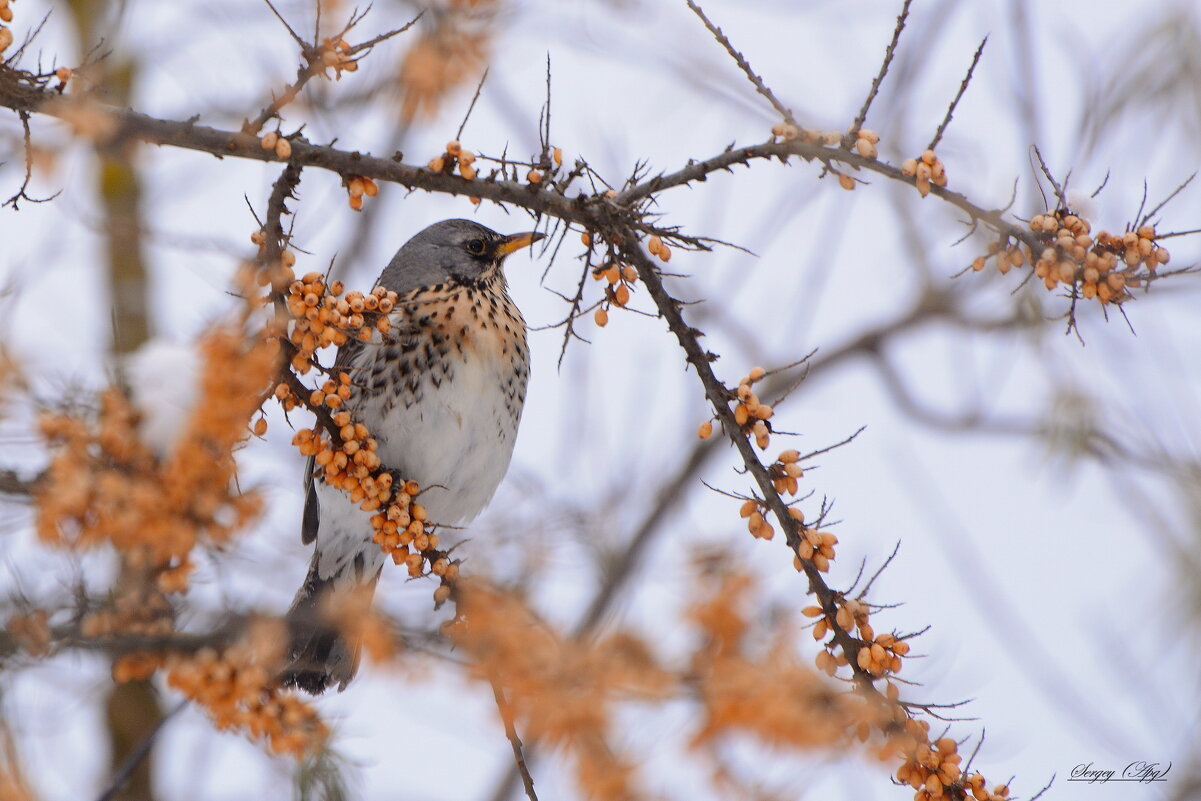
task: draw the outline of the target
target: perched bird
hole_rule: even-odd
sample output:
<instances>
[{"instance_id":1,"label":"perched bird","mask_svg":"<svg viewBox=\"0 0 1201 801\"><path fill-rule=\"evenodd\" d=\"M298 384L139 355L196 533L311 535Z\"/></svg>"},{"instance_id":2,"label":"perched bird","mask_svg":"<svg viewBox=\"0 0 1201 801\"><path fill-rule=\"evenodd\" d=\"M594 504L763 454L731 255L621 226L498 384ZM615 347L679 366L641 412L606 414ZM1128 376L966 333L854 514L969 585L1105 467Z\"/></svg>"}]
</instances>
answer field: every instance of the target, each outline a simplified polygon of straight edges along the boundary
<instances>
[{"instance_id":1,"label":"perched bird","mask_svg":"<svg viewBox=\"0 0 1201 801\"><path fill-rule=\"evenodd\" d=\"M545 237L540 233L499 234L473 221L454 219L433 224L406 242L383 271L377 284L399 295L390 316L391 331L366 342L351 340L339 350L334 369L348 372L353 392L344 407L373 434L383 465L420 484L429 522L452 526L470 521L487 505L509 465L526 392L529 366L525 321L508 294L503 265L506 256ZM358 646L321 616L331 594L358 591L373 592L386 556L372 538L370 516L340 490L326 485L311 458L305 477L306 491L301 540L316 544L308 574L288 613L292 640L290 663L280 680L316 695L335 682L344 689L357 670Z\"/></svg>"}]
</instances>

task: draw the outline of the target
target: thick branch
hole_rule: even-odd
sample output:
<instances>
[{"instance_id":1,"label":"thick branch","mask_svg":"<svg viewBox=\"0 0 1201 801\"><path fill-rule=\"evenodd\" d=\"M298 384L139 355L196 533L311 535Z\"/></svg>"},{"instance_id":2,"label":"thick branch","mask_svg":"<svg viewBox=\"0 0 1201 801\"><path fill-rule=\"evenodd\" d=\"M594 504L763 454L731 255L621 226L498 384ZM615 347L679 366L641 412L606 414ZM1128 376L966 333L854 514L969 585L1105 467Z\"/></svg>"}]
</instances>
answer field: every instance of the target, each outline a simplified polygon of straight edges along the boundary
<instances>
[{"instance_id":1,"label":"thick branch","mask_svg":"<svg viewBox=\"0 0 1201 801\"><path fill-rule=\"evenodd\" d=\"M681 169L637 183L614 196L581 193L570 199L564 191L549 187L495 179L470 180L399 161L310 143L299 138L292 140L291 164L328 170L343 175L360 175L410 188L516 204L535 213L548 215L592 229L603 229L619 221L643 232L650 229L646 222L628 220L629 207L665 189L706 180L709 174L760 159L787 161L792 156L829 163L835 162L905 183L913 183L898 167L845 150L799 141L769 142L729 149L710 158L691 162ZM273 150L263 149L258 138L238 131L223 130L189 121L162 120L132 110L95 105L96 110L108 115L115 124L114 138L125 138L208 153L220 157L235 157L266 161L282 161ZM20 81L12 69L0 69L0 105L16 110L62 117L69 116L69 102ZM1032 232L1022 224L1006 222L1003 212L979 207L963 194L933 185L931 193L963 211L969 217L1009 237L1041 249Z\"/></svg>"}]
</instances>

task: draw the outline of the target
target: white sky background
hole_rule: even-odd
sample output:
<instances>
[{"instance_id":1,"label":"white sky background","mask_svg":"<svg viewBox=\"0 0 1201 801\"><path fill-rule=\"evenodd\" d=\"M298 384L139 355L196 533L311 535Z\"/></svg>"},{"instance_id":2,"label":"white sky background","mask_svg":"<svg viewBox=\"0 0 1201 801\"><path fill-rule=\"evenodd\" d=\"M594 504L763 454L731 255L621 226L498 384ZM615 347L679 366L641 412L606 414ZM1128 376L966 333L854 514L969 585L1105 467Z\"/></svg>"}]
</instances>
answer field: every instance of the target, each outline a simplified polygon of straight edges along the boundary
<instances>
[{"instance_id":1,"label":"white sky background","mask_svg":"<svg viewBox=\"0 0 1201 801\"><path fill-rule=\"evenodd\" d=\"M976 766L1025 797L1082 761L1119 769L1135 759L1176 763L1175 774L1158 787L1059 785L1054 798L1167 798L1197 743L1196 599L1172 542L1192 548L1188 514L1173 487L1147 471L1108 472L1028 440L934 431L902 415L864 360L812 378L776 411L779 427L799 432L802 452L868 428L855 443L823 457L805 483L835 500L841 544L831 583L847 585L864 557L874 566L901 540L901 552L872 597L905 606L873 618L876 630L930 627L901 676L924 683L910 697L942 703L974 698L954 735L989 733ZM692 276L671 285L677 295L709 301L688 310L730 384L758 363L770 367L829 350L907 308L924 278L945 283L984 248L981 238L952 249L964 229L946 204L875 177L849 194L810 165L758 163L661 196L665 221L757 252L675 253L670 269ZM608 329L580 325L593 344L573 343L559 371L560 329L533 333L533 381L510 477L476 525L468 556L514 576L512 538L542 537L550 570L532 592L549 618L571 624L594 589L593 552L572 515L607 506L583 528L602 546L621 543L652 502L643 489L676 469L706 414L701 388L661 320L613 311ZM534 153L548 52L553 64L552 142L619 183L639 158L657 172L767 137L774 116L682 2L572 3L525 2L504 22L488 82L462 140L479 153ZM1197 281L1166 281L1127 308L1138 336L1088 303L1079 310L1084 347L1056 321L1041 334L974 335L932 324L888 354L924 403L949 412L973 404L1010 416L1045 412L1056 384L1098 396L1117 433L1198 458ZM1089 95L1126 58L1141 64L1144 25L1178 3L1036 3L1028 40L1036 78L1037 140L1053 170L1090 190L1110 174L1094 227L1118 230L1136 213L1145 177L1153 204L1177 186L1198 163L1194 109L1126 115L1090 152L1080 142L1085 103L1104 108L1115 98ZM984 34L990 45L940 150L954 188L985 207L1005 205L1018 177L1017 215L1038 213L1017 97L1020 51L1008 2L917 2L898 62L866 124L882 133L881 156L895 162L924 148ZM33 193L67 189L54 203L0 211L0 280L19 291L1 302L4 335L46 392L74 381L97 385L108 336L103 264L87 154L75 149ZM357 765L363 798L483 799L511 761L488 691L452 678L403 684L368 666L349 690L319 703L343 734L337 747ZM280 167L144 147L145 205L155 232L149 254L159 335L184 342L234 306L225 291L255 227L243 196L260 212ZM145 50L138 110L232 129L296 72L291 40L258 3L133 3L116 41ZM858 110L891 32L899 4L709 1L704 7L807 127L845 128ZM5 681L5 714L19 728L27 772L44 799L90 798L102 784L108 760L98 744L105 665L69 655ZM794 609L809 603L782 544L751 541L731 501L697 486L655 547L619 616L677 651L688 642L672 614L689 600L688 554L696 543L730 544L767 579L764 603ZM275 410L269 437L245 450L242 479L267 488L271 511L228 560L200 571L201 598L231 597L284 611L309 558L298 537L301 463ZM288 798L290 767L236 736L218 735L192 710L170 725L156 753L163 799ZM359 263L337 265L348 283L366 288L397 247L431 221L476 213L466 201L382 187L380 219ZM336 176L306 169L295 208L301 272L347 252L354 218ZM871 760L798 762L771 755L763 779L809 798L910 798ZM630 714L628 742L644 755L648 786L670 798L705 797L703 776L674 747L693 725L677 710L667 715ZM310 119L309 139L387 155L391 106L360 119ZM511 290L533 327L560 321L566 305L538 285L548 255L510 260ZM4 557L28 589L49 591L73 577L67 561L45 556L24 533L3 537ZM441 117L402 142L407 162L424 163L455 133L474 84L448 100ZM983 314L1004 315L1020 277L989 272L958 278ZM379 600L415 623L428 623L431 585L407 582L386 575ZM382 47L329 92L348 91L397 60L404 40ZM1189 189L1163 213L1163 230L1197 228L1199 189ZM44 62L72 63L64 16L52 15L41 43ZM533 771L544 799L575 797L554 759L537 759ZM577 279L576 236L569 236L546 284L570 292ZM732 450L711 462L702 477L730 491L745 489ZM380 1L352 42L407 21L407 11ZM526 218L483 205L477 219L501 231L527 230ZM56 4L23 0L15 8L18 31ZM1174 267L1197 262L1196 241L1170 239ZM915 221L928 265L915 264L902 225ZM310 4L290 1L279 8L307 30ZM19 158L4 156L3 194L17 186ZM37 126L46 144L66 139L55 124ZM1058 314L1066 302L1032 293Z\"/></svg>"}]
</instances>

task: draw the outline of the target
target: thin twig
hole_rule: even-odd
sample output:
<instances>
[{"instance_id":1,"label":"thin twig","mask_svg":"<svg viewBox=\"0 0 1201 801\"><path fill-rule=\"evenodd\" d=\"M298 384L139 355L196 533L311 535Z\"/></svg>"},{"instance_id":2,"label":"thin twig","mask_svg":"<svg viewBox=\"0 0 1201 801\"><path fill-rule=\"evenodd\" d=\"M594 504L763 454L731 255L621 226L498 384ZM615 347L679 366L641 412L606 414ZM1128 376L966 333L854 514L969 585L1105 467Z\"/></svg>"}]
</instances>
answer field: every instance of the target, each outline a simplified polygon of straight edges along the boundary
<instances>
[{"instance_id":1,"label":"thin twig","mask_svg":"<svg viewBox=\"0 0 1201 801\"><path fill-rule=\"evenodd\" d=\"M1053 773L1046 785L1034 794L1028 801L1036 801L1049 791L1058 775Z\"/></svg>"},{"instance_id":2,"label":"thin twig","mask_svg":"<svg viewBox=\"0 0 1201 801\"><path fill-rule=\"evenodd\" d=\"M7 206L11 205L14 210L18 210L19 201L26 200L32 203L43 203L55 199L60 194L61 190L46 198L33 198L26 193L32 178L33 162L33 150L31 142L31 131L29 122L30 112L26 111L19 111L18 114L23 130L24 164L25 169L22 183L16 193L1 205Z\"/></svg>"},{"instance_id":3,"label":"thin twig","mask_svg":"<svg viewBox=\"0 0 1201 801\"><path fill-rule=\"evenodd\" d=\"M494 697L504 725L506 735L512 748L515 764L520 774L526 794L530 801L538 801L534 786L523 751L523 745L515 729L512 710L505 697L502 689L495 677L489 675L489 680L493 691Z\"/></svg>"},{"instance_id":4,"label":"thin twig","mask_svg":"<svg viewBox=\"0 0 1201 801\"><path fill-rule=\"evenodd\" d=\"M1179 186L1154 208L1148 212L1140 219L1136 228L1144 225L1181 192L1195 179L1198 173L1195 171Z\"/></svg>"},{"instance_id":5,"label":"thin twig","mask_svg":"<svg viewBox=\"0 0 1201 801\"><path fill-rule=\"evenodd\" d=\"M1041 171L1053 188L1060 208L1066 209L1068 206L1064 190L1054 178L1042 155L1040 150L1037 145L1032 145L1032 151L1038 161Z\"/></svg>"},{"instance_id":6,"label":"thin twig","mask_svg":"<svg viewBox=\"0 0 1201 801\"><path fill-rule=\"evenodd\" d=\"M881 84L887 74L893 59L897 45L904 29L912 0L904 0L894 31L878 73L872 83L868 94L852 125L843 141L848 149L854 142L857 134L865 120L871 105L876 97Z\"/></svg>"},{"instance_id":7,"label":"thin twig","mask_svg":"<svg viewBox=\"0 0 1201 801\"><path fill-rule=\"evenodd\" d=\"M901 543L899 539L892 552L868 581L861 592L856 597L861 600L866 597L875 581L879 578L892 562L898 554Z\"/></svg>"},{"instance_id":8,"label":"thin twig","mask_svg":"<svg viewBox=\"0 0 1201 801\"><path fill-rule=\"evenodd\" d=\"M367 50L387 40L407 31L415 25L425 14L427 9L422 9L414 18L404 25L399 28L388 31L362 43L353 46L346 52L351 55ZM355 24L362 18L361 16L354 19L343 33L347 32Z\"/></svg>"},{"instance_id":9,"label":"thin twig","mask_svg":"<svg viewBox=\"0 0 1201 801\"><path fill-rule=\"evenodd\" d=\"M294 40L304 51L308 46L304 40L290 25L282 15L276 8L270 0L263 0L266 4ZM320 3L318 3L318 14L320 7Z\"/></svg>"},{"instance_id":10,"label":"thin twig","mask_svg":"<svg viewBox=\"0 0 1201 801\"><path fill-rule=\"evenodd\" d=\"M734 48L730 41L718 26L712 23L700 6L692 0L686 0L687 5L699 17L710 32L729 54L754 86L759 94L768 100L776 111L789 123L797 125L791 110L785 107L761 78L756 74L743 54Z\"/></svg>"},{"instance_id":11,"label":"thin twig","mask_svg":"<svg viewBox=\"0 0 1201 801\"><path fill-rule=\"evenodd\" d=\"M972 61L955 97L948 108L945 116L938 128L933 138L926 148L928 150L934 150L941 140L957 106L967 89L972 79L974 71L981 58L989 36L985 36L976 51Z\"/></svg>"},{"instance_id":12,"label":"thin twig","mask_svg":"<svg viewBox=\"0 0 1201 801\"><path fill-rule=\"evenodd\" d=\"M454 139L459 140L474 108L481 94L482 88L489 74L489 68L486 67L478 83L474 94L468 108L462 121L456 132Z\"/></svg>"}]
</instances>

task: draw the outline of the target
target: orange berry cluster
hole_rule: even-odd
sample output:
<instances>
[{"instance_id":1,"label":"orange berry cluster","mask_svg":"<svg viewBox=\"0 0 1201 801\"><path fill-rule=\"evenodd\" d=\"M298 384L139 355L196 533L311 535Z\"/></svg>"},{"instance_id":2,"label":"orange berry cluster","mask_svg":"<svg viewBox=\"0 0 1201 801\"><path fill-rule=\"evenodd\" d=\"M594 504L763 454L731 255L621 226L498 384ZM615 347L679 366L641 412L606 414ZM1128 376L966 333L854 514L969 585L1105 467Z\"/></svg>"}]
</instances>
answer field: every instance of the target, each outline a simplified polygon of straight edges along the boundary
<instances>
[{"instance_id":1,"label":"orange berry cluster","mask_svg":"<svg viewBox=\"0 0 1201 801\"><path fill-rule=\"evenodd\" d=\"M52 634L48 624L48 616L45 610L34 610L28 613L13 615L6 624L6 630L16 641L19 646L28 653L37 657L44 656L49 653L52 638Z\"/></svg>"},{"instance_id":2,"label":"orange berry cluster","mask_svg":"<svg viewBox=\"0 0 1201 801\"><path fill-rule=\"evenodd\" d=\"M282 645L288 638L277 621L253 624L242 640L220 651L208 646L191 655L173 654L167 658L167 684L207 710L219 729L245 731L253 740L265 740L271 752L291 755L299 759L320 749L328 738L329 730L311 706L294 695L271 686L282 660Z\"/></svg>"},{"instance_id":3,"label":"orange berry cluster","mask_svg":"<svg viewBox=\"0 0 1201 801\"><path fill-rule=\"evenodd\" d=\"M761 403L751 387L767 374L763 367L754 367L749 374L741 379L736 394L737 402L734 408L734 417L744 434L754 436L758 447L763 451L768 447L770 440L770 428L767 422L774 414L772 406Z\"/></svg>"},{"instance_id":4,"label":"orange berry cluster","mask_svg":"<svg viewBox=\"0 0 1201 801\"><path fill-rule=\"evenodd\" d=\"M273 291L280 292L295 279L294 268L296 261L296 255L292 250L283 249L276 264L265 264L267 234L261 229L251 234L250 241L258 247L258 260L245 262L242 280L243 290L248 297L253 295L252 284L262 287L271 286ZM261 298L261 302L269 302L271 298Z\"/></svg>"},{"instance_id":5,"label":"orange berry cluster","mask_svg":"<svg viewBox=\"0 0 1201 801\"><path fill-rule=\"evenodd\" d=\"M141 583L126 590L104 606L86 614L80 621L80 633L83 637L94 640L123 635L147 637L162 637L174 632L174 608L163 593L170 592L185 592L187 588L187 576L193 564L186 560L180 567L159 571L155 577L157 586ZM122 654L114 659L111 667L113 680L118 683L149 679L165 662L165 654L148 651L136 651ZM163 578L176 572L183 576L181 580Z\"/></svg>"},{"instance_id":6,"label":"orange berry cluster","mask_svg":"<svg viewBox=\"0 0 1201 801\"><path fill-rule=\"evenodd\" d=\"M878 133L869 129L860 128L856 132L855 150L863 157L869 159L875 159L878 155L878 145L880 138Z\"/></svg>"},{"instance_id":7,"label":"orange berry cluster","mask_svg":"<svg viewBox=\"0 0 1201 801\"><path fill-rule=\"evenodd\" d=\"M941 187L945 187L947 183L947 177L945 167L933 150L927 149L918 159L911 158L904 161L901 167L902 175L915 178L915 184L920 194L924 197L929 194L932 184Z\"/></svg>"},{"instance_id":8,"label":"orange berry cluster","mask_svg":"<svg viewBox=\"0 0 1201 801\"><path fill-rule=\"evenodd\" d=\"M333 423L339 427L340 444L335 445L322 429L300 429L293 438L292 442L304 456L314 456L315 464L323 470L326 483L350 494L352 501L363 506L364 511L373 511L391 498L392 477L385 472L376 477L372 474L382 466L377 451L378 444L363 424L353 422L348 411L339 411L332 415ZM341 396L335 393L327 395L323 390L332 388L330 380L324 387L313 392L314 397L323 397L328 401L341 401Z\"/></svg>"},{"instance_id":9,"label":"orange berry cluster","mask_svg":"<svg viewBox=\"0 0 1201 801\"><path fill-rule=\"evenodd\" d=\"M657 257L664 263L669 262L672 254L670 247L665 242L664 244L658 235L654 235L649 238L647 245L647 249L650 254Z\"/></svg>"},{"instance_id":10,"label":"orange berry cluster","mask_svg":"<svg viewBox=\"0 0 1201 801\"><path fill-rule=\"evenodd\" d=\"M112 665L112 675L114 682L119 683L148 680L155 672L166 664L167 658L164 654L149 652L135 652L122 655L115 659Z\"/></svg>"},{"instance_id":11,"label":"orange berry cluster","mask_svg":"<svg viewBox=\"0 0 1201 801\"><path fill-rule=\"evenodd\" d=\"M344 288L341 282L327 283L321 273L311 272L289 284L285 304L289 314L296 320L288 337L297 350L292 360L292 368L300 374L307 374L313 365L313 355L318 349L345 344L353 336L365 342L371 339L375 330L385 335L390 329L389 314L395 306L397 293L376 286L368 295L357 291L349 292L342 298Z\"/></svg>"},{"instance_id":12,"label":"orange berry cluster","mask_svg":"<svg viewBox=\"0 0 1201 801\"><path fill-rule=\"evenodd\" d=\"M547 169L547 174L537 166L531 166L531 169L527 172L526 179L528 183L535 186L539 185L545 180L546 174L554 175L562 165L563 159L563 153L562 148L558 147L551 148L551 159L550 163L542 162L541 166Z\"/></svg>"},{"instance_id":13,"label":"orange berry cluster","mask_svg":"<svg viewBox=\"0 0 1201 801\"><path fill-rule=\"evenodd\" d=\"M774 463L767 467L773 479L773 485L778 493L795 495L799 487L799 480L803 475L803 471L798 462L800 455L795 449L789 449L782 452Z\"/></svg>"},{"instance_id":14,"label":"orange berry cluster","mask_svg":"<svg viewBox=\"0 0 1201 801\"><path fill-rule=\"evenodd\" d=\"M1128 289L1141 286L1140 268L1144 267L1152 273L1171 258L1169 251L1158 244L1154 227L1147 224L1119 235L1101 231L1092 237L1090 222L1064 209L1033 216L1029 225L1043 246L1036 260L1031 249L1010 245L1008 239L990 243L989 256L995 255L998 270L1003 273L1030 260L1036 276L1042 279L1047 290L1053 290L1061 284L1072 287L1086 300L1095 299L1102 304L1120 303L1129 297ZM987 257L979 257L971 263L974 270L983 270Z\"/></svg>"},{"instance_id":15,"label":"orange berry cluster","mask_svg":"<svg viewBox=\"0 0 1201 801\"><path fill-rule=\"evenodd\" d=\"M454 2L442 5L436 20L408 47L399 70L399 83L403 93L401 116L406 123L411 122L420 114L430 117L434 116L446 95L456 87L469 81L475 81L486 64L495 26L482 24L484 16L473 14L469 6L485 5L480 2L468 3ZM495 5L495 0L488 0L487 5Z\"/></svg>"},{"instance_id":16,"label":"orange berry cluster","mask_svg":"<svg viewBox=\"0 0 1201 801\"><path fill-rule=\"evenodd\" d=\"M329 596L321 611L323 620L335 627L347 641L359 644L367 655L375 662L385 662L398 656L397 643L390 620L374 608L372 602L373 592L360 587L354 590Z\"/></svg>"},{"instance_id":17,"label":"orange berry cluster","mask_svg":"<svg viewBox=\"0 0 1201 801\"><path fill-rule=\"evenodd\" d=\"M632 287L638 280L637 272L631 265L620 265L616 263L605 263L592 268L592 276L594 280L599 281L603 279L607 282L605 289L605 298L594 314L594 321L598 327L604 327L608 321L608 309L612 304L622 308L628 304Z\"/></svg>"},{"instance_id":18,"label":"orange berry cluster","mask_svg":"<svg viewBox=\"0 0 1201 801\"><path fill-rule=\"evenodd\" d=\"M364 196L375 197L380 189L371 177L361 176L350 176L346 181L350 207L357 212L362 209Z\"/></svg>"},{"instance_id":19,"label":"orange berry cluster","mask_svg":"<svg viewBox=\"0 0 1201 801\"><path fill-rule=\"evenodd\" d=\"M352 48L343 38L326 37L323 41L322 47L317 52L323 75L328 68L334 69L336 79L340 80L342 72L357 72L358 64L351 52Z\"/></svg>"},{"instance_id":20,"label":"orange berry cluster","mask_svg":"<svg viewBox=\"0 0 1201 801\"><path fill-rule=\"evenodd\" d=\"M799 139L805 144L821 144L828 147L836 147L842 142L843 136L839 131L824 131L801 128L789 122L783 121L773 125L771 131L773 139L779 139L786 142Z\"/></svg>"},{"instance_id":21,"label":"orange berry cluster","mask_svg":"<svg viewBox=\"0 0 1201 801\"><path fill-rule=\"evenodd\" d=\"M278 158L285 160L290 158L292 154L292 145L289 139L283 136L277 131L269 131L261 137L260 142L262 149L274 152Z\"/></svg>"},{"instance_id":22,"label":"orange berry cluster","mask_svg":"<svg viewBox=\"0 0 1201 801\"><path fill-rule=\"evenodd\" d=\"M915 796L916 801L925 801L942 797L948 788L955 787L961 777L960 763L963 757L958 753L958 745L955 740L949 737L943 737L932 744L920 743L914 748L914 752L896 772L897 781L909 784L912 788L918 791ZM962 794L952 794L951 797L962 798ZM980 776L981 788L984 777ZM990 798L987 793L984 798Z\"/></svg>"},{"instance_id":23,"label":"orange berry cluster","mask_svg":"<svg viewBox=\"0 0 1201 801\"><path fill-rule=\"evenodd\" d=\"M161 589L174 592L186 590L189 552L201 540L221 544L260 512L259 496L237 490L233 450L246 436L247 422L260 405L261 386L275 373L278 345L262 339L248 340L238 331L218 330L206 336L201 344L205 364L197 408L171 451L160 460L140 439L136 413L125 393L113 388L103 394L97 418L90 423L69 414L44 414L39 429L55 452L38 492L37 534L46 542L77 548L109 543L122 552L129 567L162 572Z\"/></svg>"},{"instance_id":24,"label":"orange berry cluster","mask_svg":"<svg viewBox=\"0 0 1201 801\"><path fill-rule=\"evenodd\" d=\"M807 528L800 532L800 539L794 557L794 566L798 572L802 570L802 561L812 561L815 567L822 572L827 572L829 568L829 563L834 557L835 553L834 546L838 541L837 536L829 532L821 531L811 528ZM799 522L803 522L803 516L800 511L790 507L790 515Z\"/></svg>"},{"instance_id":25,"label":"orange berry cluster","mask_svg":"<svg viewBox=\"0 0 1201 801\"><path fill-rule=\"evenodd\" d=\"M438 551L439 536L429 528L424 507L415 500L421 489L415 481L398 481L377 456L378 443L364 424L355 422L345 406L355 390L348 372L338 372L309 394L308 408L329 408L333 424L338 427L338 443L320 428L298 430L292 441L302 454L313 457L327 484L343 491L365 511L372 512L373 540L398 564L405 563L411 577L421 576L428 561L431 573L443 580L434 595L438 604L450 597L448 585L458 576L458 567ZM329 345L343 345L353 336L366 342L377 332L387 334L390 328L388 315L396 305L397 293L377 287L369 294L353 291L344 294L340 281L328 285L320 274L313 272L289 284L285 305L296 322L289 337L297 351L291 366L302 375L312 369L314 351ZM289 386L280 383L274 393L286 408L301 405Z\"/></svg>"},{"instance_id":26,"label":"orange berry cluster","mask_svg":"<svg viewBox=\"0 0 1201 801\"><path fill-rule=\"evenodd\" d=\"M120 595L110 603L85 615L80 622L80 632L85 638L94 639L120 634L125 634L152 637L170 634L174 630L172 606L162 592L143 587Z\"/></svg>"},{"instance_id":27,"label":"orange berry cluster","mask_svg":"<svg viewBox=\"0 0 1201 801\"><path fill-rule=\"evenodd\" d=\"M798 464L799 452L790 449L781 453L777 460L768 467L776 491L782 494L796 494L802 471ZM756 498L751 498L744 501L740 508L740 516L747 521L748 531L756 538L770 540L774 537L774 527L766 520L769 510L767 503ZM803 532L804 514L800 509L790 506L787 513L800 527ZM712 434L712 423L707 421L701 427L702 439ZM831 543L830 558L834 554Z\"/></svg>"},{"instance_id":28,"label":"orange berry cluster","mask_svg":"<svg viewBox=\"0 0 1201 801\"><path fill-rule=\"evenodd\" d=\"M463 148L458 140L452 140L447 143L444 153L430 160L427 167L433 172L453 174L457 166L460 176L469 181L474 180L477 175L477 169L473 166L477 155L473 152Z\"/></svg>"},{"instance_id":29,"label":"orange berry cluster","mask_svg":"<svg viewBox=\"0 0 1201 801\"><path fill-rule=\"evenodd\" d=\"M2 53L13 43L14 39L11 29L0 24L0 53ZM9 4L10 0L0 0L0 20L7 23L11 22L13 18L13 14Z\"/></svg>"},{"instance_id":30,"label":"orange berry cluster","mask_svg":"<svg viewBox=\"0 0 1201 801\"><path fill-rule=\"evenodd\" d=\"M377 443L363 424L353 422L349 412L342 410L332 414L334 423L339 426L340 445L335 445L323 430L302 428L293 439L293 443L303 455L312 456L321 469L326 483L343 491L365 511L372 512L373 541L398 564L405 563L410 575L414 577L423 575L425 562L429 560L432 574L451 582L458 576L458 566L438 553L439 537L428 526L426 509L415 500L421 489L415 481L408 481L394 486L395 478L382 465L377 453ZM347 374L341 372L336 392L332 379L310 397L310 404L338 402L333 408L340 406L343 396L338 393L349 389ZM448 589L434 595L440 603L449 593Z\"/></svg>"},{"instance_id":31,"label":"orange berry cluster","mask_svg":"<svg viewBox=\"0 0 1201 801\"><path fill-rule=\"evenodd\" d=\"M910 647L907 642L890 633L875 634L869 620L869 606L858 599L840 599L837 611L833 618L825 614L820 606L808 606L801 611L806 617L817 618L812 630L814 640L822 643L835 626L846 633L856 632L858 645L855 655L856 663L859 668L875 677L898 673L902 667L902 657L908 654ZM833 677L838 668L848 664L848 656L835 650L835 641L830 639L815 659L816 667ZM889 684L889 700L896 700L897 692L895 685Z\"/></svg>"},{"instance_id":32,"label":"orange berry cluster","mask_svg":"<svg viewBox=\"0 0 1201 801\"><path fill-rule=\"evenodd\" d=\"M464 149L458 140L452 140L447 143L444 153L430 160L428 167L432 172L452 174L457 167L460 175L466 180L471 181L475 179L478 173L477 169L474 165L476 154L470 150ZM481 201L480 197L472 196L468 200L474 205L478 205Z\"/></svg>"},{"instance_id":33,"label":"orange berry cluster","mask_svg":"<svg viewBox=\"0 0 1201 801\"><path fill-rule=\"evenodd\" d=\"M766 519L767 509L758 499L747 499L740 508L740 516L748 521L747 524L749 532L756 538L770 540L774 537L774 529Z\"/></svg>"}]
</instances>

